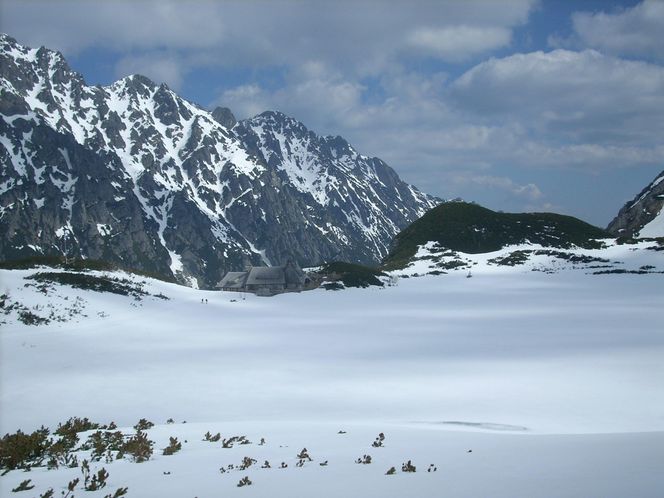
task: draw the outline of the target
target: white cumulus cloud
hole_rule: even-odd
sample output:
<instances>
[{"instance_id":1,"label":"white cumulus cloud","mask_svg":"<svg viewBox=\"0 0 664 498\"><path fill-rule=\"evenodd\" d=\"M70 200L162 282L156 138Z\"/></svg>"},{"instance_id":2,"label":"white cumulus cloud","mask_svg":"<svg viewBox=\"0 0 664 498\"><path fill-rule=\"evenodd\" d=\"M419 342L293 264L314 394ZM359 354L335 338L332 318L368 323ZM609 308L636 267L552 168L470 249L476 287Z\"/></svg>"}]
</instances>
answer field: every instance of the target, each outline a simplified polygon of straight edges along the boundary
<instances>
[{"instance_id":1,"label":"white cumulus cloud","mask_svg":"<svg viewBox=\"0 0 664 498\"><path fill-rule=\"evenodd\" d=\"M509 121L517 120L533 132L550 134L579 143L612 144L635 144L655 143L664 126L664 67L644 62L620 59L591 50L579 52L559 49L551 52L534 52L485 61L470 69L451 85L450 97L459 108L473 112L484 119Z\"/></svg>"},{"instance_id":2,"label":"white cumulus cloud","mask_svg":"<svg viewBox=\"0 0 664 498\"><path fill-rule=\"evenodd\" d=\"M414 48L441 59L454 62L465 60L473 56L501 48L509 44L511 39L511 30L503 27L488 27L461 25L438 28L424 27L416 29L406 37L408 44Z\"/></svg>"},{"instance_id":3,"label":"white cumulus cloud","mask_svg":"<svg viewBox=\"0 0 664 498\"><path fill-rule=\"evenodd\" d=\"M611 54L633 57L645 57L664 62L664 3L660 0L646 0L633 7L612 12L577 12L572 16L574 30L580 41L585 46L595 48Z\"/></svg>"}]
</instances>

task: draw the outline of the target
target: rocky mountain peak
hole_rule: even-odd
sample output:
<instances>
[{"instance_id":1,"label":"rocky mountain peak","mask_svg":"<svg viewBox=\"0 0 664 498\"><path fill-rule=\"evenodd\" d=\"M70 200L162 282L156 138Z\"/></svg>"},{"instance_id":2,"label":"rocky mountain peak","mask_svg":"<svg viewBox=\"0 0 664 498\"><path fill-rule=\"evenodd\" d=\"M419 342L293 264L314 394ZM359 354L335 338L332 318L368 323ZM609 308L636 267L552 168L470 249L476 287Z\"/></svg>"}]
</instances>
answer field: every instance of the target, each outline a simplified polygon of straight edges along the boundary
<instances>
[{"instance_id":1,"label":"rocky mountain peak","mask_svg":"<svg viewBox=\"0 0 664 498\"><path fill-rule=\"evenodd\" d=\"M14 38L3 34L0 38L0 78L10 85L3 85L23 92L27 92L34 89L36 84L48 80L46 87L59 86L68 81L78 84L85 84L81 74L72 71L63 55L59 52L40 47L39 49L33 49L20 45Z\"/></svg>"},{"instance_id":2,"label":"rocky mountain peak","mask_svg":"<svg viewBox=\"0 0 664 498\"><path fill-rule=\"evenodd\" d=\"M237 122L237 120L232 112L229 108L223 107L216 107L212 112L212 118L227 129L232 129Z\"/></svg>"},{"instance_id":3,"label":"rocky mountain peak","mask_svg":"<svg viewBox=\"0 0 664 498\"><path fill-rule=\"evenodd\" d=\"M157 88L157 85L147 77L139 74L133 74L125 77L112 84L110 88L112 89L116 89L145 98L149 98L154 93Z\"/></svg>"}]
</instances>

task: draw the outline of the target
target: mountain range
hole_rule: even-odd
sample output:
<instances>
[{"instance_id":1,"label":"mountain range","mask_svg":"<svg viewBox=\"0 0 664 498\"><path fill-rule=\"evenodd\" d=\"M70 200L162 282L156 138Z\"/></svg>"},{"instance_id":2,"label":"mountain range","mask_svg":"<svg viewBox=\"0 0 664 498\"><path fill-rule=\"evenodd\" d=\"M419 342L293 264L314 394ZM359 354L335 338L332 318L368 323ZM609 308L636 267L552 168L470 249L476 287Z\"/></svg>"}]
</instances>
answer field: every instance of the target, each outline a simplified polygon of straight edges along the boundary
<instances>
[{"instance_id":1,"label":"mountain range","mask_svg":"<svg viewBox=\"0 0 664 498\"><path fill-rule=\"evenodd\" d=\"M382 159L361 155L341 136L319 136L296 120L273 110L238 123L230 110L220 107L211 112L183 99L165 85L159 85L140 75L128 76L108 86L89 86L58 51L25 47L6 35L0 35L0 247L0 260L54 254L111 261L124 266L167 275L193 286L212 288L226 271L242 269L248 264L278 264L291 259L304 266L335 259L374 264L387 254L392 237L441 201L405 183Z\"/></svg>"},{"instance_id":2,"label":"mountain range","mask_svg":"<svg viewBox=\"0 0 664 498\"><path fill-rule=\"evenodd\" d=\"M211 112L183 99L165 85L158 85L142 75L131 75L105 87L87 85L82 76L71 69L60 52L24 47L5 34L0 39L0 261L43 255L59 255L98 260L170 277L193 287L213 288L224 273L251 265L273 265L292 260L307 267L335 260L400 267L428 242L466 253L490 252L509 245L531 243L549 247L590 247L591 239L607 237L660 237L664 235L664 172L660 173L645 189L623 207L605 231L574 218L548 213L516 214L497 213L472 203L444 202L407 184L381 159L360 154L341 136L320 136L295 119L273 110L239 122L230 110L219 106Z\"/></svg>"}]
</instances>

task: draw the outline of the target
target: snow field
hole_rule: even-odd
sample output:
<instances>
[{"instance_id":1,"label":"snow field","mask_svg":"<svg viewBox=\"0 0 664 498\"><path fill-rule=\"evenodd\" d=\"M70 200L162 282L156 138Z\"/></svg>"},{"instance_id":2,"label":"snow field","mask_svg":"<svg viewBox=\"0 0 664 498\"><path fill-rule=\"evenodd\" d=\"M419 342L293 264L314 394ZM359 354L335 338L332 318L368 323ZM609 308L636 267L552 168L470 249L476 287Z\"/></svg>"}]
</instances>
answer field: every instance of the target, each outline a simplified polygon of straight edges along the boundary
<instances>
[{"instance_id":1,"label":"snow field","mask_svg":"<svg viewBox=\"0 0 664 498\"><path fill-rule=\"evenodd\" d=\"M196 290L136 277L150 294L164 293L170 301L149 297L137 301L129 297L58 287L58 296L43 295L22 280L33 271L0 271L0 287L14 299L33 305L84 300L84 311L69 322L31 328L6 317L0 333L0 425L2 433L56 426L73 415L130 427L141 417L162 424L169 418L188 424L157 425L149 434L156 442L154 459L138 465L124 460L102 465L110 472L110 487L129 486L131 496L330 496L531 496L661 496L664 480L655 466L664 459L664 331L659 326L664 295L661 275L588 275L583 271L563 271L552 275L521 268L489 267L478 262L469 280L461 269L448 275L401 279L395 287L310 292L265 298ZM79 469L34 470L28 475L15 471L0 479L2 493L29 476L42 492L49 486L64 486ZM226 450L201 440L207 430L224 436L247 435L254 444ZM245 455L259 461L246 472L219 473L219 467L239 463ZM177 455L161 456L170 435L189 441ZM305 446L315 461L295 469L295 455ZM410 458L417 467L416 474L401 474L400 465ZM379 431L387 434L386 448L370 448ZM353 463L365 453L375 460L370 466ZM248 474L254 485L237 489L237 481ZM383 475L390 466L397 467L397 476ZM435 474L425 472L431 462L439 468ZM266 458L273 469L259 469ZM288 469L273 468L285 460ZM268 445L256 445L265 436Z\"/></svg>"},{"instance_id":2,"label":"snow field","mask_svg":"<svg viewBox=\"0 0 664 498\"><path fill-rule=\"evenodd\" d=\"M202 497L228 496L305 498L310 496L451 497L612 497L638 496L644 498L660 496L664 481L657 465L664 456L664 434L530 435L442 430L433 426L314 423L305 421L277 423L244 421L236 423L211 423L159 425L147 432L156 443L154 456L149 461L139 464L124 460L91 463L92 472L103 467L109 472L108 486L101 491L84 493L91 498L101 497L119 487L129 487L129 496L148 498L193 496ZM53 486L57 496L69 481L81 475L79 469L60 468L56 470L33 469L30 473L13 472L0 479L0 491L4 494L28 477L40 493ZM223 449L220 443L205 442L201 439L207 430L214 433L247 435L252 444ZM161 449L167 445L169 436L177 436L184 448L171 456L162 456ZM246 470L230 470L222 474L219 468L239 465L246 456L258 461ZM313 460L297 468L297 455L305 446ZM385 431L385 448L371 448L378 430ZM410 459L418 471L404 474L400 466ZM353 463L364 454L372 455L372 463L367 465ZM246 475L252 482L251 486L238 489L237 484ZM398 472L390 477L384 473L393 465ZM267 440L264 446L257 445L262 436ZM426 472L431 464L435 465L436 472ZM271 468L260 468L267 459ZM284 469L279 468L282 461L289 466ZM342 427L346 434L337 434Z\"/></svg>"}]
</instances>

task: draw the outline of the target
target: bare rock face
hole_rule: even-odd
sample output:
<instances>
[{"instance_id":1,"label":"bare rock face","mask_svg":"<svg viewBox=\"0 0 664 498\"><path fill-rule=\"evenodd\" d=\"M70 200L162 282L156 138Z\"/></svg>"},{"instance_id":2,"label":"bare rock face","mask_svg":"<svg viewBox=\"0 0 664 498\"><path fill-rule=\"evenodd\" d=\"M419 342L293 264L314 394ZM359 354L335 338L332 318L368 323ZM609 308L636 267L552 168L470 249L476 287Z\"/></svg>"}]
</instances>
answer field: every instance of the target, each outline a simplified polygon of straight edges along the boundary
<instances>
[{"instance_id":1,"label":"bare rock face","mask_svg":"<svg viewBox=\"0 0 664 498\"><path fill-rule=\"evenodd\" d=\"M225 107L217 107L212 111L212 115L213 119L223 126L229 129L233 128L237 122L237 121L231 110Z\"/></svg>"},{"instance_id":2,"label":"bare rock face","mask_svg":"<svg viewBox=\"0 0 664 498\"><path fill-rule=\"evenodd\" d=\"M226 271L243 269L246 264L278 264L291 258L304 267L335 259L366 263L377 262L387 254L389 243L398 232L440 201L404 183L382 160L361 155L341 137L320 137L292 118L271 111L238 123L228 108L217 108L211 113L183 99L166 87L139 75L126 77L107 87L88 86L80 75L72 71L61 54L50 50L25 48L6 35L0 35L0 256L1 260L43 254L61 254L66 249L69 256L103 259L130 267L165 274L193 286L212 287Z\"/></svg>"},{"instance_id":3,"label":"bare rock face","mask_svg":"<svg viewBox=\"0 0 664 498\"><path fill-rule=\"evenodd\" d=\"M631 201L625 204L616 217L608 226L607 230L614 236L635 237L664 237L664 171L662 171L648 186Z\"/></svg>"}]
</instances>

